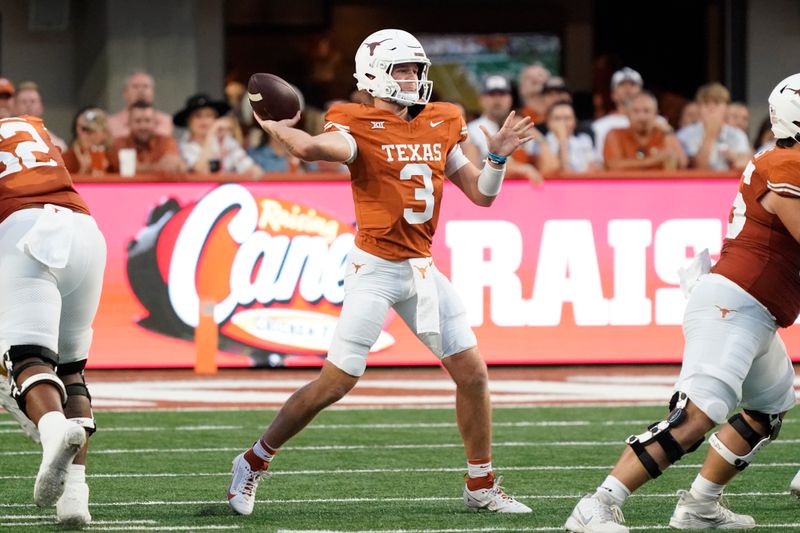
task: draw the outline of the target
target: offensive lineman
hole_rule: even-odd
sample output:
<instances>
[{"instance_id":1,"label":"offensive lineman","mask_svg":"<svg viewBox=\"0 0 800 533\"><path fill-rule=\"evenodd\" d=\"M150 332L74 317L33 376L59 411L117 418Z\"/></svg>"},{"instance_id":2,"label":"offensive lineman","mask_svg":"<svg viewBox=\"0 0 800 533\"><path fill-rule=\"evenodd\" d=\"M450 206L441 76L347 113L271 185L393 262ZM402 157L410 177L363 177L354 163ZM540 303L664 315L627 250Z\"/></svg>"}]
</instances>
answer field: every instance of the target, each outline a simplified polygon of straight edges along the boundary
<instances>
[{"instance_id":1,"label":"offensive lineman","mask_svg":"<svg viewBox=\"0 0 800 533\"><path fill-rule=\"evenodd\" d=\"M748 529L756 526L753 517L732 512L721 503L722 490L733 477L750 464L758 451L778 436L784 414L795 405L794 370L776 329L792 325L800 313L800 130L800 73L780 81L769 97L770 119L777 146L756 154L745 168L729 219L729 227L720 258L709 274L701 277L691 292L684 318L685 352L681 371L671 403L669 416L639 435L631 436L618 462L596 492L580 500L564 526L572 532L627 533L620 508L630 494L702 443L707 432L720 423L724 425L710 437L706 458L689 491L682 491L669 523L675 529ZM743 410L727 418L738 405Z\"/></svg>"},{"instance_id":2,"label":"offensive lineman","mask_svg":"<svg viewBox=\"0 0 800 533\"><path fill-rule=\"evenodd\" d=\"M92 336L92 324L99 301L106 255L105 241L85 203L75 190L58 148L54 146L41 119L24 115L0 120L0 296L0 348L11 391L20 409L38 428L42 446L42 459L34 487L34 502L40 506L56 506L57 520L61 525L72 528L82 528L92 520L87 506L89 493L85 478L86 441L95 429L89 393L84 381L83 373Z\"/></svg>"},{"instance_id":3,"label":"offensive lineman","mask_svg":"<svg viewBox=\"0 0 800 533\"><path fill-rule=\"evenodd\" d=\"M360 46L355 57L357 87L375 96L375 105L343 104L332 106L326 117L325 132L313 137L294 127L300 116L278 122L258 120L264 129L301 160L345 162L350 168L358 231L345 267L345 301L329 352L319 377L293 394L254 446L235 458L228 496L230 506L239 514L252 514L258 482L281 446L306 426L323 409L343 397L365 372L367 352L377 339L389 307L393 307L420 339L439 359L456 384L457 421L468 459L464 501L467 508L516 513L532 511L505 493L493 473L491 461L491 413L487 371L460 300L447 279L435 267L429 250L437 221L445 176L451 180L477 205L490 206L501 189L507 156L532 137L533 125L528 118L515 122L513 111L497 133L490 136L484 129L490 153L482 171L471 164L458 146L467 137L467 128L456 105L429 102L432 84L427 78L430 62L418 40L405 31L392 29L372 33Z\"/></svg>"}]
</instances>

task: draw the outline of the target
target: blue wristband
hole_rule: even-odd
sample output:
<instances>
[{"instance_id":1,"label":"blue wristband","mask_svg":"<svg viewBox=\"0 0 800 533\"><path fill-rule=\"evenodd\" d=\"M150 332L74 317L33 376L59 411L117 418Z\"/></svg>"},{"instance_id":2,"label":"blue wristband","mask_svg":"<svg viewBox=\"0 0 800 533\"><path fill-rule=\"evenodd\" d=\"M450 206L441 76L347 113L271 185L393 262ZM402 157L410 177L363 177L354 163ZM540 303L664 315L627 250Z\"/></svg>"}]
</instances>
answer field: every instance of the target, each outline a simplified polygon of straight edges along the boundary
<instances>
[{"instance_id":1,"label":"blue wristband","mask_svg":"<svg viewBox=\"0 0 800 533\"><path fill-rule=\"evenodd\" d=\"M507 156L502 156L495 154L491 152L488 152L487 157L487 159L491 162L499 165L503 165L505 164L507 160Z\"/></svg>"}]
</instances>

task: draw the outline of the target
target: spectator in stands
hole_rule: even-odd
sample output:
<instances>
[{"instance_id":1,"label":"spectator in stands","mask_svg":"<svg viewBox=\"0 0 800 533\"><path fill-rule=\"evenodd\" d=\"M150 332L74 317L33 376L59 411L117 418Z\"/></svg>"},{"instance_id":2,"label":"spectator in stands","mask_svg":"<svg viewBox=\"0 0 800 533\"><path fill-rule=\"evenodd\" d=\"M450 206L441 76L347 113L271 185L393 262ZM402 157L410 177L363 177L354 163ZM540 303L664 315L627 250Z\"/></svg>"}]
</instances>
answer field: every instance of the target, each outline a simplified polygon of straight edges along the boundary
<instances>
[{"instance_id":1,"label":"spectator in stands","mask_svg":"<svg viewBox=\"0 0 800 533\"><path fill-rule=\"evenodd\" d=\"M732 102L728 107L726 112L725 121L727 124L740 129L747 134L749 130L750 114L747 105L741 102Z\"/></svg>"},{"instance_id":2,"label":"spectator in stands","mask_svg":"<svg viewBox=\"0 0 800 533\"><path fill-rule=\"evenodd\" d=\"M6 118L14 115L14 110L15 104L14 102L15 88L12 82L6 78L0 78L0 118Z\"/></svg>"},{"instance_id":3,"label":"spectator in stands","mask_svg":"<svg viewBox=\"0 0 800 533\"><path fill-rule=\"evenodd\" d=\"M604 158L607 168L613 170L656 169L673 170L677 168L686 168L688 160L672 130L662 122L658 121L658 110L656 97L648 91L642 91L627 101L626 108L630 122L630 127L613 129L607 134L604 149Z\"/></svg>"},{"instance_id":4,"label":"spectator in stands","mask_svg":"<svg viewBox=\"0 0 800 533\"><path fill-rule=\"evenodd\" d=\"M179 142L180 153L189 171L201 173L218 172L235 173L255 178L262 174L260 167L248 156L242 146L234 139L232 118L225 116L219 116L229 111L228 103L213 100L205 94L195 94L188 99L184 108L176 113L173 118L175 126L189 128Z\"/></svg>"},{"instance_id":5,"label":"spectator in stands","mask_svg":"<svg viewBox=\"0 0 800 533\"><path fill-rule=\"evenodd\" d=\"M747 136L744 131L724 123L730 96L729 92L721 83L714 82L700 87L696 96L701 118L699 122L687 126L678 131L677 136L690 160L690 167L720 171L744 168L752 154Z\"/></svg>"},{"instance_id":6,"label":"spectator in stands","mask_svg":"<svg viewBox=\"0 0 800 533\"><path fill-rule=\"evenodd\" d=\"M105 111L96 107L88 107L79 111L73 121L73 140L67 151L62 154L66 168L72 173L82 174L101 175L108 171L110 166L109 148L111 139L107 124L108 117Z\"/></svg>"},{"instance_id":7,"label":"spectator in stands","mask_svg":"<svg viewBox=\"0 0 800 533\"><path fill-rule=\"evenodd\" d=\"M700 113L698 103L691 101L686 103L681 112L679 124L679 129L681 129L697 122L700 120Z\"/></svg>"},{"instance_id":8,"label":"spectator in stands","mask_svg":"<svg viewBox=\"0 0 800 533\"><path fill-rule=\"evenodd\" d=\"M572 103L572 95L563 77L557 76L551 76L543 83L541 92L545 107L545 114L543 118L545 121L547 117L547 111L551 106L557 102L564 102L564 101Z\"/></svg>"},{"instance_id":9,"label":"spectator in stands","mask_svg":"<svg viewBox=\"0 0 800 533\"><path fill-rule=\"evenodd\" d=\"M548 134L541 140L537 140L533 152L538 158L538 169L545 175L555 172L577 173L594 171L601 169L602 165L598 158L590 136L585 133L576 133L576 117L571 103L566 101L554 103L549 109L547 120Z\"/></svg>"},{"instance_id":10,"label":"spectator in stands","mask_svg":"<svg viewBox=\"0 0 800 533\"><path fill-rule=\"evenodd\" d=\"M772 126L769 114L762 122L760 125L753 144L756 153L766 149L775 146L776 142L775 136L772 132Z\"/></svg>"},{"instance_id":11,"label":"spectator in stands","mask_svg":"<svg viewBox=\"0 0 800 533\"><path fill-rule=\"evenodd\" d=\"M110 156L112 169L119 169L119 159L118 155L120 149L135 149L137 154L136 161L136 172L156 172L175 173L185 171L185 165L182 160L176 143L173 137L160 135L155 132L156 121L155 111L149 102L142 100L133 103L129 108L129 124L130 134L125 137L119 137L113 140Z\"/></svg>"},{"instance_id":12,"label":"spectator in stands","mask_svg":"<svg viewBox=\"0 0 800 533\"><path fill-rule=\"evenodd\" d=\"M258 147L248 150L248 154L265 172L295 172L303 170L316 170L316 165L312 163L305 164L297 158L289 153L282 144L276 141L265 133L262 139L262 145Z\"/></svg>"},{"instance_id":13,"label":"spectator in stands","mask_svg":"<svg viewBox=\"0 0 800 533\"><path fill-rule=\"evenodd\" d=\"M228 81L224 88L225 99L230 108L229 114L234 120L234 137L246 148L258 146L261 136L260 137L261 128L251 128L255 123L253 116L253 111L249 101L245 85L237 81Z\"/></svg>"},{"instance_id":14,"label":"spectator in stands","mask_svg":"<svg viewBox=\"0 0 800 533\"><path fill-rule=\"evenodd\" d=\"M487 139L482 130L483 127L490 135L495 134L500 128L511 110L513 103L510 83L504 76L493 75L486 78L484 82L480 102L482 113L478 118L468 123L468 140L463 144L462 149L467 157L479 168L483 167L488 151ZM542 182L542 176L532 164L518 160L516 156L508 159L507 168L507 173L522 175L534 183Z\"/></svg>"},{"instance_id":15,"label":"spectator in stands","mask_svg":"<svg viewBox=\"0 0 800 533\"><path fill-rule=\"evenodd\" d=\"M36 83L31 81L20 83L19 88L15 96L15 115L29 115L43 118L44 112L43 102ZM63 152L67 150L67 146L65 141L54 133L48 127L48 132L53 143L58 148Z\"/></svg>"},{"instance_id":16,"label":"spectator in stands","mask_svg":"<svg viewBox=\"0 0 800 533\"><path fill-rule=\"evenodd\" d=\"M547 108L542 92L544 82L550 77L549 71L541 65L536 64L527 67L520 71L518 79L518 95L523 106L519 111L520 116L529 116L535 124L543 123L546 120Z\"/></svg>"},{"instance_id":17,"label":"spectator in stands","mask_svg":"<svg viewBox=\"0 0 800 533\"><path fill-rule=\"evenodd\" d=\"M594 121L592 127L594 134L594 139L597 149L598 157L602 160L605 137L610 130L617 128L626 128L630 126L625 107L625 102L640 91L643 85L642 77L638 72L627 66L615 72L611 79L611 98L615 106L614 111Z\"/></svg>"},{"instance_id":18,"label":"spectator in stands","mask_svg":"<svg viewBox=\"0 0 800 533\"><path fill-rule=\"evenodd\" d=\"M126 137L130 134L129 125L129 109L132 104L138 101L144 101L153 105L155 96L155 83L151 75L143 71L134 71L127 78L122 94L126 104L125 108L109 117L108 124L113 138ZM173 131L172 117L168 114L154 109L156 120L155 134L166 136L173 136Z\"/></svg>"}]
</instances>

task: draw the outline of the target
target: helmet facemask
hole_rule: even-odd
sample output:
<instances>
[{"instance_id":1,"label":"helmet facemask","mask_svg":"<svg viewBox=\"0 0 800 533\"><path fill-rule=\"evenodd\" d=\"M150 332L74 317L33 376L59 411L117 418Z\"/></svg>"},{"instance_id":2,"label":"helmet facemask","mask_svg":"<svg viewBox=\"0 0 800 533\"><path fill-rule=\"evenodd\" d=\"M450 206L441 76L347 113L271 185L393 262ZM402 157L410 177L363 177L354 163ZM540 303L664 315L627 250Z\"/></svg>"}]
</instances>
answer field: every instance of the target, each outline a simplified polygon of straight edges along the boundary
<instances>
[{"instance_id":1,"label":"helmet facemask","mask_svg":"<svg viewBox=\"0 0 800 533\"><path fill-rule=\"evenodd\" d=\"M392 72L397 65L402 63L392 63L387 74L390 80L386 83L395 92L387 99L404 106L409 106L419 104L426 104L430 99L432 87L432 81L427 79L429 64L420 62L416 62L418 69L416 80L397 80L393 77ZM411 83L415 83L415 88L410 91L402 91L403 86Z\"/></svg>"}]
</instances>

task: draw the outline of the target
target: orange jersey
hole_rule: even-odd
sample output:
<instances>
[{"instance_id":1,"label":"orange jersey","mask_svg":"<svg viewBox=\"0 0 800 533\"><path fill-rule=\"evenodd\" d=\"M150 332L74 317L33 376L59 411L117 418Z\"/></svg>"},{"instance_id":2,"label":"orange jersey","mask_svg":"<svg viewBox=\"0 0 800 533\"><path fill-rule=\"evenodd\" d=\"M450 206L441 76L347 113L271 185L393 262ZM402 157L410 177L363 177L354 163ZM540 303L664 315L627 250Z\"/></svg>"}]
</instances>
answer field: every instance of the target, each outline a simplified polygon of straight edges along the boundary
<instances>
[{"instance_id":1,"label":"orange jersey","mask_svg":"<svg viewBox=\"0 0 800 533\"><path fill-rule=\"evenodd\" d=\"M78 212L89 214L88 207L75 190L69 173L66 169L59 149L53 144L41 119L31 116L23 116L0 119L0 223L13 212L26 206L48 203L63 206Z\"/></svg>"},{"instance_id":2,"label":"orange jersey","mask_svg":"<svg viewBox=\"0 0 800 533\"><path fill-rule=\"evenodd\" d=\"M603 151L605 161L620 159L632 160L639 159L643 159L666 147L666 136L660 128L654 128L644 143L640 142L633 129L629 128L619 128L610 130L605 139ZM665 168L667 162L659 162L648 168Z\"/></svg>"},{"instance_id":3,"label":"orange jersey","mask_svg":"<svg viewBox=\"0 0 800 533\"><path fill-rule=\"evenodd\" d=\"M349 133L356 142L357 152L355 159L349 163L358 230L355 244L363 250L388 260L401 260L409 258L430 256L431 243L437 224L445 174L446 159L451 150L467 138L467 127L457 106L446 103L430 103L413 120L407 121L389 111L361 104L342 104L332 106L325 117L325 131L341 131Z\"/></svg>"},{"instance_id":4,"label":"orange jersey","mask_svg":"<svg viewBox=\"0 0 800 533\"><path fill-rule=\"evenodd\" d=\"M788 149L773 148L755 155L748 164L743 173L738 193L730 214L728 234L724 243L719 261L711 270L733 281L753 296L769 310L781 327L787 327L795 321L800 313L800 246L777 216L766 211L759 201L769 191L790 198L800 198L800 152Z\"/></svg>"}]
</instances>

